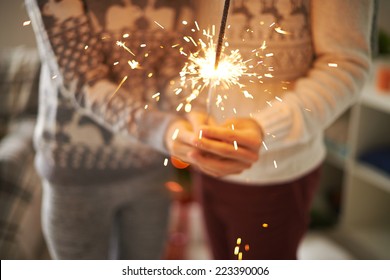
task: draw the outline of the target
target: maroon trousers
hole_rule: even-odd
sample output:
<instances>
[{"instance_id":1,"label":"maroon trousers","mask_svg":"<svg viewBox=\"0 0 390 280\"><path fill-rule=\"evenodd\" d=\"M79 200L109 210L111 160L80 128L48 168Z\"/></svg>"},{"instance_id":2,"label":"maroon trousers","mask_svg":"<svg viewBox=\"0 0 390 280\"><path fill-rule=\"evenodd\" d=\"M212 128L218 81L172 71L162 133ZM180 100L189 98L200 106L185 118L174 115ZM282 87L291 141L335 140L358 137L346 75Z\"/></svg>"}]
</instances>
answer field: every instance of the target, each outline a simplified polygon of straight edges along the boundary
<instances>
[{"instance_id":1,"label":"maroon trousers","mask_svg":"<svg viewBox=\"0 0 390 280\"><path fill-rule=\"evenodd\" d=\"M308 174L292 182L268 186L243 185L219 180L194 171L193 176L197 199L201 202L207 234L214 259L238 259L241 251L241 259L266 259L270 260L283 259L296 259L298 246L308 227L310 206L319 182L321 168L318 168Z\"/></svg>"}]
</instances>

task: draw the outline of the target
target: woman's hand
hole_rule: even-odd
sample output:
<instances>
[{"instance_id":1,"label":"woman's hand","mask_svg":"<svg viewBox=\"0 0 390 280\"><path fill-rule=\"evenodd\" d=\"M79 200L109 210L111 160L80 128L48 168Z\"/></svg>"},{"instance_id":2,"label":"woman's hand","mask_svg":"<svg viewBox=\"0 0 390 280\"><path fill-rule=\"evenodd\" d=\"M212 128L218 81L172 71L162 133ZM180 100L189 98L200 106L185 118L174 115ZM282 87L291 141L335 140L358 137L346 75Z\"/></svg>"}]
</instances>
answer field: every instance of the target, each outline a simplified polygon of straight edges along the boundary
<instances>
[{"instance_id":1,"label":"woman's hand","mask_svg":"<svg viewBox=\"0 0 390 280\"><path fill-rule=\"evenodd\" d=\"M260 147L262 140L262 132L260 126L253 120L249 118L245 118L231 119L221 126L211 125L205 125L207 118L205 114L197 113L189 116L190 123L183 120L175 121L169 128L166 135L166 141L167 147L172 156L174 156L207 174L216 177L220 177L232 174L237 174L249 168L252 164L258 160Z\"/></svg>"},{"instance_id":2,"label":"woman's hand","mask_svg":"<svg viewBox=\"0 0 390 280\"><path fill-rule=\"evenodd\" d=\"M194 142L196 137L193 130L191 125L188 121L182 120L175 120L168 128L165 137L166 146L170 154L175 157L186 163L190 163L189 153L195 149Z\"/></svg>"},{"instance_id":3,"label":"woman's hand","mask_svg":"<svg viewBox=\"0 0 390 280\"><path fill-rule=\"evenodd\" d=\"M262 130L255 120L248 118L237 118L226 121L222 126L200 126L199 136L196 140L195 145L197 149L192 151L188 154L190 161L196 165L199 169L208 174L217 177L240 173L251 166L259 157L259 152L263 137Z\"/></svg>"}]
</instances>

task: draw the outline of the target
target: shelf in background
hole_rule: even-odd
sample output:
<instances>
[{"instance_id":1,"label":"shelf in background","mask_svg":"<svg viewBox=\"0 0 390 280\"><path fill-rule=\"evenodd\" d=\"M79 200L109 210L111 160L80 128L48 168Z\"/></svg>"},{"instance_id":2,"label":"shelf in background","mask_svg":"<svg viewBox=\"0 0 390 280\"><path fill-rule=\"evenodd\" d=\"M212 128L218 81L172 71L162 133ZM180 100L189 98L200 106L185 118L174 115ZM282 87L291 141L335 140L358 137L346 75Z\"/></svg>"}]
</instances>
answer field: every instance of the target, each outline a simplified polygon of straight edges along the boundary
<instances>
[{"instance_id":1,"label":"shelf in background","mask_svg":"<svg viewBox=\"0 0 390 280\"><path fill-rule=\"evenodd\" d=\"M376 186L381 189L389 193L390 193L390 176L380 170L361 162L354 162L356 163L351 163L351 170L354 175L367 182L371 182ZM390 234L389 237L390 239Z\"/></svg>"},{"instance_id":2,"label":"shelf in background","mask_svg":"<svg viewBox=\"0 0 390 280\"><path fill-rule=\"evenodd\" d=\"M339 230L332 235L337 241L341 241L351 252L359 258L366 259L390 259L390 226L385 226L378 227L360 226L351 226L347 228L345 227Z\"/></svg>"},{"instance_id":3,"label":"shelf in background","mask_svg":"<svg viewBox=\"0 0 390 280\"><path fill-rule=\"evenodd\" d=\"M371 84L367 84L364 88L362 92L361 99L361 103L370 107L390 114L390 93L382 93L377 91L375 87Z\"/></svg>"}]
</instances>

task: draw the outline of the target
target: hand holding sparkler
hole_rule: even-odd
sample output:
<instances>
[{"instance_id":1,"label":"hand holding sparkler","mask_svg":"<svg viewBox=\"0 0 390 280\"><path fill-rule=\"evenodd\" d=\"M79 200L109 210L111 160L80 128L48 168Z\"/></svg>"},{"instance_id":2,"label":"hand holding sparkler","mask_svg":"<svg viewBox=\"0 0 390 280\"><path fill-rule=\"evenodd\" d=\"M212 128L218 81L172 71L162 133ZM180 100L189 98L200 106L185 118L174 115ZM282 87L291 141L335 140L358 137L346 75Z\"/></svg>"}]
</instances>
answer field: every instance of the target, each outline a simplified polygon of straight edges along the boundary
<instances>
[{"instance_id":1,"label":"hand holding sparkler","mask_svg":"<svg viewBox=\"0 0 390 280\"><path fill-rule=\"evenodd\" d=\"M210 175L218 177L234 174L238 174L247 169L258 160L260 147L262 142L263 134L261 129L257 122L250 118L235 118L225 122L222 126L210 125L201 126L199 131L201 136L196 140L195 145L197 149L190 152L188 156L191 162L204 172Z\"/></svg>"},{"instance_id":2,"label":"hand holding sparkler","mask_svg":"<svg viewBox=\"0 0 390 280\"><path fill-rule=\"evenodd\" d=\"M189 118L193 126L181 120L173 123L168 130L166 140L167 146L172 155L190 164L194 167L211 176L218 177L240 173L257 161L262 140L262 132L260 126L253 120L249 118L237 118L227 121L224 125L220 126L206 124L208 118L206 114L196 113L191 113Z\"/></svg>"}]
</instances>

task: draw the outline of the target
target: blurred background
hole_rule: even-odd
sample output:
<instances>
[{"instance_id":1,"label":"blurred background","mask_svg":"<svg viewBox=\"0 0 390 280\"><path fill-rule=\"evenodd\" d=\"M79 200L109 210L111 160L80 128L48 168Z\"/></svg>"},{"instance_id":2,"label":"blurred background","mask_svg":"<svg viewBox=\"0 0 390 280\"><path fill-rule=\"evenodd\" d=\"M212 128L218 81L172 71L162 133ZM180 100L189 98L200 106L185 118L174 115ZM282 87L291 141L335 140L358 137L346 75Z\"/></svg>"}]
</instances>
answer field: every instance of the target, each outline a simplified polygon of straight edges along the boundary
<instances>
[{"instance_id":1,"label":"blurred background","mask_svg":"<svg viewBox=\"0 0 390 280\"><path fill-rule=\"evenodd\" d=\"M299 259L390 259L390 80L390 1L379 0L373 41L375 46L374 65L369 81L363 91L361 99L326 131L325 142L328 148L328 155L326 160L320 189L312 209L312 220L309 232L303 241L299 253ZM40 183L33 166L34 153L31 141L36 113L39 63L32 28L25 10L23 0L2 1L0 3L0 259L49 259L40 227L40 200L41 194ZM210 258L203 232L202 223L198 206L191 200L178 196L172 207L170 238L167 242L167 259L206 259ZM185 169L181 171L182 184L188 183Z\"/></svg>"}]
</instances>

